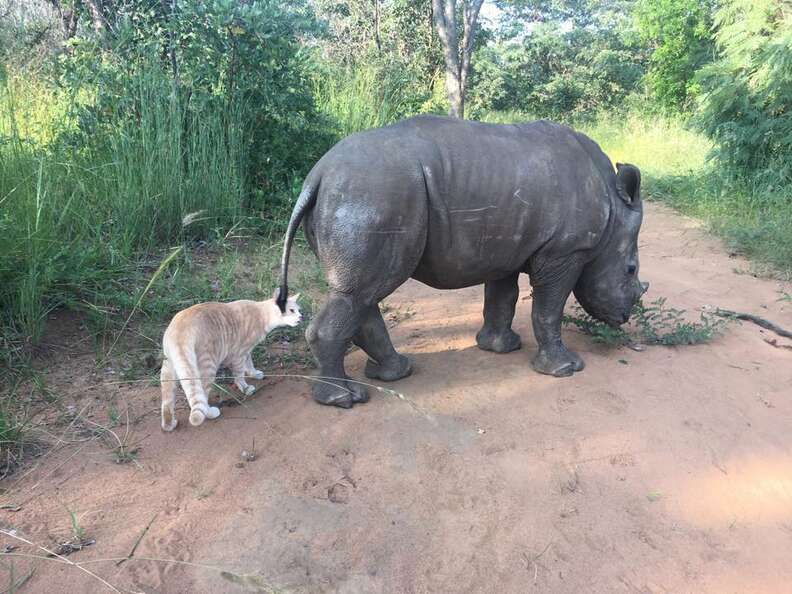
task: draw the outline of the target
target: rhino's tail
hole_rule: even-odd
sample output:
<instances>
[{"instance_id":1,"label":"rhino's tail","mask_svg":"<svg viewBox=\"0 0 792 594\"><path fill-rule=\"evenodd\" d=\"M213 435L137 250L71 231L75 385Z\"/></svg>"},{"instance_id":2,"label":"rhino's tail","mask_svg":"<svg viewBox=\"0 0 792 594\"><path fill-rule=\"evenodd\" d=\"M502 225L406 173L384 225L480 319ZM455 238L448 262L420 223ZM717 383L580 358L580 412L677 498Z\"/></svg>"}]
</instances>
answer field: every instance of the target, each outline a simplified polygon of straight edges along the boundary
<instances>
[{"instance_id":1,"label":"rhino's tail","mask_svg":"<svg viewBox=\"0 0 792 594\"><path fill-rule=\"evenodd\" d=\"M318 192L318 184L312 183L307 183L303 188L294 206L285 236L281 262L281 270L279 290L278 294L276 298L276 303L282 312L285 311L285 307L288 296L288 286L287 279L288 265L290 252L294 237L304 215L315 203Z\"/></svg>"}]
</instances>

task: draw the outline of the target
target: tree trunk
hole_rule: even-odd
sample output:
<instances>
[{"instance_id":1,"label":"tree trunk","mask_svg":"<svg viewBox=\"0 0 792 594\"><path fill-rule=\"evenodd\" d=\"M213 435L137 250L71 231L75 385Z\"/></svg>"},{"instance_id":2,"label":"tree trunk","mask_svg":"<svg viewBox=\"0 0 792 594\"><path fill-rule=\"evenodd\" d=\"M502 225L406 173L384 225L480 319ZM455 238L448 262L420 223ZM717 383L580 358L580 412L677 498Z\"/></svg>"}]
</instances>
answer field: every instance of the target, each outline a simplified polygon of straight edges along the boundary
<instances>
[{"instance_id":1,"label":"tree trunk","mask_svg":"<svg viewBox=\"0 0 792 594\"><path fill-rule=\"evenodd\" d=\"M175 30L177 19L177 0L162 0L163 6L163 10L167 15L169 12L168 43L168 52L171 68L174 87L178 90L179 84L179 70L176 52L176 41Z\"/></svg>"},{"instance_id":2,"label":"tree trunk","mask_svg":"<svg viewBox=\"0 0 792 594\"><path fill-rule=\"evenodd\" d=\"M61 25L64 41L67 41L74 37L77 28L78 20L77 0L73 1L71 7L64 7L60 0L48 0L49 4L57 11L61 21Z\"/></svg>"},{"instance_id":3,"label":"tree trunk","mask_svg":"<svg viewBox=\"0 0 792 594\"><path fill-rule=\"evenodd\" d=\"M445 64L445 83L446 91L449 102L449 116L462 118L464 114L463 98L461 94L460 79L460 68L458 50L458 40L456 22L456 0L433 0L433 8L435 23L443 49Z\"/></svg>"},{"instance_id":4,"label":"tree trunk","mask_svg":"<svg viewBox=\"0 0 792 594\"><path fill-rule=\"evenodd\" d=\"M375 12L374 10L375 28L375 41L378 52L381 51L380 25L380 17L379 6L380 0L374 0L374 4Z\"/></svg>"},{"instance_id":5,"label":"tree trunk","mask_svg":"<svg viewBox=\"0 0 792 594\"><path fill-rule=\"evenodd\" d=\"M93 27L98 37L102 38L104 35L107 27L100 0L85 0L91 16Z\"/></svg>"},{"instance_id":6,"label":"tree trunk","mask_svg":"<svg viewBox=\"0 0 792 594\"><path fill-rule=\"evenodd\" d=\"M477 31L477 22L480 9L484 0L472 0L465 2L463 15L464 25L462 43L462 61L460 71L460 93L464 108L464 100L467 89L467 83L470 69L471 59L475 38Z\"/></svg>"},{"instance_id":7,"label":"tree trunk","mask_svg":"<svg viewBox=\"0 0 792 594\"><path fill-rule=\"evenodd\" d=\"M459 45L458 27L456 17L456 0L432 0L434 20L443 49L445 64L445 83L449 104L449 115L458 118L464 118L464 101L476 32L478 16L483 0L463 0L462 45Z\"/></svg>"}]
</instances>

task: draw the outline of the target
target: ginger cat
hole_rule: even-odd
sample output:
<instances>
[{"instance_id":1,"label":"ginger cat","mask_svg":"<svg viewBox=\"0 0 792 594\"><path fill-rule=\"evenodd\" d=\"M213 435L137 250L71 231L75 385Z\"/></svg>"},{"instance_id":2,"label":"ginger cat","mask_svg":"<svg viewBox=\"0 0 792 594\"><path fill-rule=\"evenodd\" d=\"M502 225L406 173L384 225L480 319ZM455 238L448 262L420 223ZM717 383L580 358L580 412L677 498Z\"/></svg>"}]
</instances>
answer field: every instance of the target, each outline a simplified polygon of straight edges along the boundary
<instances>
[{"instance_id":1,"label":"ginger cat","mask_svg":"<svg viewBox=\"0 0 792 594\"><path fill-rule=\"evenodd\" d=\"M256 389L245 382L245 375L261 380L265 374L254 367L250 352L273 329L280 326L296 326L302 320L297 300L299 294L289 298L282 313L275 301L278 294L277 289L272 299L261 302L242 300L226 303L209 302L195 305L176 314L164 333L163 342L164 359L161 370L162 426L163 431L172 431L177 425L175 414L175 397L178 381L181 385L190 405L189 423L197 427L207 418L214 419L220 415L220 409L208 406L208 392L218 370L223 364L232 370L235 385L248 396Z\"/></svg>"}]
</instances>

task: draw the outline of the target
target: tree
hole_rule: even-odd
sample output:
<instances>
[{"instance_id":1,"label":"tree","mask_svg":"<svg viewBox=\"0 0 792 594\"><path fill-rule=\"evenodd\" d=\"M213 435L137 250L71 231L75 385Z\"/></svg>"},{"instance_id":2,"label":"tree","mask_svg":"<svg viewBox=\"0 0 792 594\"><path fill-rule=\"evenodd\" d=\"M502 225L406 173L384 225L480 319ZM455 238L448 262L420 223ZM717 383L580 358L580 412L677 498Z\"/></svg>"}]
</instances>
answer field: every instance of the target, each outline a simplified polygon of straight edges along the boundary
<instances>
[{"instance_id":1,"label":"tree","mask_svg":"<svg viewBox=\"0 0 792 594\"><path fill-rule=\"evenodd\" d=\"M459 29L457 5L456 0L432 0L434 22L442 45L445 63L445 83L449 104L449 116L463 118L465 96L475 38L477 33L479 12L484 0L462 0L462 31L461 46L459 40Z\"/></svg>"},{"instance_id":2,"label":"tree","mask_svg":"<svg viewBox=\"0 0 792 594\"><path fill-rule=\"evenodd\" d=\"M643 40L651 49L650 63L646 81L659 106L668 111L683 111L688 108L697 91L694 73L713 58L714 43L711 32L714 0L639 0L636 6L635 15L638 30Z\"/></svg>"},{"instance_id":3,"label":"tree","mask_svg":"<svg viewBox=\"0 0 792 594\"><path fill-rule=\"evenodd\" d=\"M792 69L792 11L785 7L785 0L724 0L716 14L718 59L703 69L698 77L703 89L701 109L696 119L702 128L717 144L715 155L726 173L736 177L754 177L777 187L792 184Z\"/></svg>"},{"instance_id":4,"label":"tree","mask_svg":"<svg viewBox=\"0 0 792 594\"><path fill-rule=\"evenodd\" d=\"M643 75L645 57L633 28L630 13L632 0L509 0L498 3L504 15L497 30L497 41L477 50L468 99L468 110L477 114L490 110L517 110L537 116L563 120L594 116L602 109L618 109Z\"/></svg>"}]
</instances>

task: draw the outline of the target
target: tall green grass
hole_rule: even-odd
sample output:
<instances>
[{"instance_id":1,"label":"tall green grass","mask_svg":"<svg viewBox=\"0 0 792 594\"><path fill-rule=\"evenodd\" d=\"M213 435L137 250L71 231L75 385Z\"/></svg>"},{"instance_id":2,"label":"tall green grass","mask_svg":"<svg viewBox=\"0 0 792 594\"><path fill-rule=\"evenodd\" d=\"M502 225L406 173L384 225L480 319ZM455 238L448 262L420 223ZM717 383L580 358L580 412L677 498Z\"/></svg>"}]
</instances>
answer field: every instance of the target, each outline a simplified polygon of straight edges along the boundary
<instances>
[{"instance_id":1,"label":"tall green grass","mask_svg":"<svg viewBox=\"0 0 792 594\"><path fill-rule=\"evenodd\" d=\"M326 116L334 127L339 138L367 129L384 126L395 121L404 115L410 104L404 88L410 83L408 78L390 70L382 70L372 66L359 66L355 68L348 68L314 77L314 95L318 109Z\"/></svg>"},{"instance_id":2,"label":"tall green grass","mask_svg":"<svg viewBox=\"0 0 792 594\"><path fill-rule=\"evenodd\" d=\"M245 191L245 115L242 106L213 104L188 113L170 81L155 70L141 69L128 89L130 113L86 130L77 128L77 120L89 113L84 102L92 99L90 88L79 97L64 94L35 76L4 73L0 77L0 316L0 365L22 357L41 335L46 312L67 301L79 301L102 288L147 254L197 235L205 238L216 229L229 229L242 214ZM183 219L192 213L190 226Z\"/></svg>"}]
</instances>

